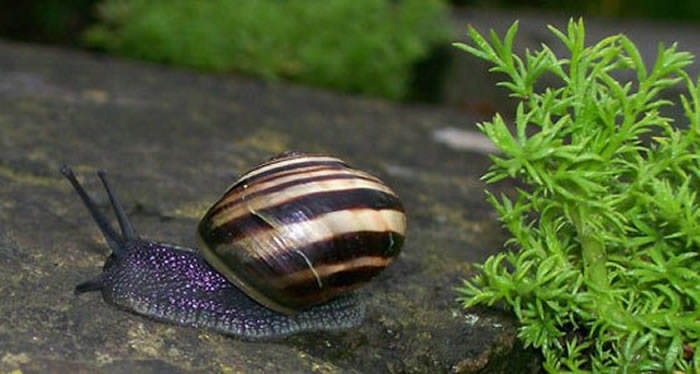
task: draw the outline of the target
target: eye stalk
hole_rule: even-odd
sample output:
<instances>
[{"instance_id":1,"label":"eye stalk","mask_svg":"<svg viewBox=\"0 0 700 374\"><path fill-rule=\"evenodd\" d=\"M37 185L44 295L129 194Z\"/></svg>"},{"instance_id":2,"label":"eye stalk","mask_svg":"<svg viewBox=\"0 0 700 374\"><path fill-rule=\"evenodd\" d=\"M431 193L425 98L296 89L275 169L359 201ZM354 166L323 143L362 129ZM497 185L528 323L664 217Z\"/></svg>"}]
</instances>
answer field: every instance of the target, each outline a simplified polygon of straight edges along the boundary
<instances>
[{"instance_id":1,"label":"eye stalk","mask_svg":"<svg viewBox=\"0 0 700 374\"><path fill-rule=\"evenodd\" d=\"M107 219L99 210L95 202L87 193L75 176L71 168L67 165L63 165L60 170L63 175L68 179L78 194L95 221L103 235L107 243L115 255L119 256L123 253L125 249L124 247L125 239L116 232ZM114 207L115 199L108 189L108 193ZM115 207L115 211L122 211L121 207L117 202L118 208Z\"/></svg>"},{"instance_id":2,"label":"eye stalk","mask_svg":"<svg viewBox=\"0 0 700 374\"><path fill-rule=\"evenodd\" d=\"M108 220L100 211L96 203L84 189L69 166L63 165L59 170L69 181L81 199L93 218L103 235L112 252L110 259L124 257L127 251L127 243L139 239L121 204L111 188L106 176L106 172L101 170L96 172L105 189L120 226L121 234L117 233ZM75 293L78 294L102 289L104 281L104 272L97 277L76 286Z\"/></svg>"},{"instance_id":3,"label":"eye stalk","mask_svg":"<svg viewBox=\"0 0 700 374\"><path fill-rule=\"evenodd\" d=\"M122 237L125 242L138 239L138 236L134 228L124 210L120 202L112 191L104 170L99 170L97 174L103 184L115 213L122 233Z\"/></svg>"}]
</instances>

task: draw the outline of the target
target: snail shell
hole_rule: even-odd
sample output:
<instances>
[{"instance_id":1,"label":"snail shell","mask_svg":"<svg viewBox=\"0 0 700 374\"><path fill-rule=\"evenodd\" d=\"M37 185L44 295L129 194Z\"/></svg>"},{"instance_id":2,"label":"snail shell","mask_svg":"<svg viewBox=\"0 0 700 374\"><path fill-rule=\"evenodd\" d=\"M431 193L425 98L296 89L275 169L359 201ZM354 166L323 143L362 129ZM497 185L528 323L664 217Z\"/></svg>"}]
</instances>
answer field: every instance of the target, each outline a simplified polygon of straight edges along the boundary
<instances>
[{"instance_id":1,"label":"snail shell","mask_svg":"<svg viewBox=\"0 0 700 374\"><path fill-rule=\"evenodd\" d=\"M256 301L278 312L292 314L361 286L381 271L398 255L405 236L406 218L402 205L397 195L379 179L367 173L350 167L340 159L328 156L297 153L284 153L248 171L209 209L200 222L197 230L201 252L209 264Z\"/></svg>"}]
</instances>

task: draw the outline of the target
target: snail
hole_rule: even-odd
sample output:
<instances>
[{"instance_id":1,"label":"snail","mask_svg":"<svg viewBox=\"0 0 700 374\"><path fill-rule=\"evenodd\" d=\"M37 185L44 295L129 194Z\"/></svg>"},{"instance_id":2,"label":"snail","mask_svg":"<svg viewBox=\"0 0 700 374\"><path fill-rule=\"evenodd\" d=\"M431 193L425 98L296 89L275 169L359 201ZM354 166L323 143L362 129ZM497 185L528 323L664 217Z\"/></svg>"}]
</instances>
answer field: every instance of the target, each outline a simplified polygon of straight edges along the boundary
<instances>
[{"instance_id":1,"label":"snail","mask_svg":"<svg viewBox=\"0 0 700 374\"><path fill-rule=\"evenodd\" d=\"M403 206L397 195L378 178L349 166L339 158L286 151L258 165L240 177L204 215L197 227L199 250L139 238L102 170L97 173L105 189L121 231L116 231L78 181L70 168L64 165L60 171L70 182L97 224L112 252L106 260L101 275L75 286L75 294L100 290L104 300L120 308L161 321L204 328L243 338L276 338L303 331L334 330L358 326L364 318L365 308L362 297L351 291L366 283L396 258L404 241L406 222Z\"/></svg>"}]
</instances>

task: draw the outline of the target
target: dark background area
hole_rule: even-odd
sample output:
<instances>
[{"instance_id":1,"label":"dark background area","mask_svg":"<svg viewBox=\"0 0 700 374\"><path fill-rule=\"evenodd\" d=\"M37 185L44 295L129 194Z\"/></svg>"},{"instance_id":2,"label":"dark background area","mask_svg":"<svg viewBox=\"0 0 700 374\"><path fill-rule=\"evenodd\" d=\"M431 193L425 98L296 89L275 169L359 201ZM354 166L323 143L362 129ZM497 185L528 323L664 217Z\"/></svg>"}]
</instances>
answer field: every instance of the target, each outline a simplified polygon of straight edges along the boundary
<instances>
[{"instance_id":1,"label":"dark background area","mask_svg":"<svg viewBox=\"0 0 700 374\"><path fill-rule=\"evenodd\" d=\"M17 40L55 44L64 44L77 46L81 45L81 34L86 27L97 21L94 6L99 2L95 0L56 0L34 1L19 1L2 0L0 4L0 37Z\"/></svg>"},{"instance_id":2,"label":"dark background area","mask_svg":"<svg viewBox=\"0 0 700 374\"><path fill-rule=\"evenodd\" d=\"M81 46L81 35L86 28L97 21L95 6L100 2L96 0L71 0L17 1L2 0L0 4L0 37L24 41ZM500 8L519 9L517 8L538 9L544 11L567 12L573 15L624 18L641 18L665 20L678 20L691 23L700 23L700 2L693 0L682 0L673 2L672 7L668 1L658 0L595 0L573 1L547 0L453 0L448 2L455 7Z\"/></svg>"},{"instance_id":3,"label":"dark background area","mask_svg":"<svg viewBox=\"0 0 700 374\"><path fill-rule=\"evenodd\" d=\"M51 0L18 2L6 0L0 0L0 38L37 43L58 45L82 49L111 53L87 42L86 31L100 22L98 6L107 0ZM468 13L472 10L485 9L505 9L512 11L552 13L569 17L599 18L613 20L643 19L691 24L700 24L700 0L681 0L671 3L661 0L594 0L572 1L546 0L452 0L447 2L453 15ZM450 82L450 68L454 54L453 47L448 43L431 46L427 56L414 63L408 92L401 96L400 100L412 102L451 103L450 98L445 97L445 82ZM403 0L393 0L399 5ZM301 84L310 84L301 79ZM328 87L337 91L337 87Z\"/></svg>"}]
</instances>

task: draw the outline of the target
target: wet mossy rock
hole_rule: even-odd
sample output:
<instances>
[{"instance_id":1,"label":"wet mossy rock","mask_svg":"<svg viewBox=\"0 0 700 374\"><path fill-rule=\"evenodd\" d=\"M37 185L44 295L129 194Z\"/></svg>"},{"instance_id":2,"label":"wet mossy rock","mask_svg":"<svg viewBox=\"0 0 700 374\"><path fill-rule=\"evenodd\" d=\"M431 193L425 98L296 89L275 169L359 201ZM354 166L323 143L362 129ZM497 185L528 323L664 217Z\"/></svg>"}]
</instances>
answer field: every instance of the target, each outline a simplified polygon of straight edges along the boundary
<instances>
[{"instance_id":1,"label":"wet mossy rock","mask_svg":"<svg viewBox=\"0 0 700 374\"><path fill-rule=\"evenodd\" d=\"M470 264L481 260L499 247L504 237L492 211L486 206L479 178L489 163L481 147L446 145L437 134L444 129L470 126L476 119L440 109L396 105L281 84L272 85L240 77L206 75L58 49L0 42L0 313L0 372L101 372L105 373L242 372L535 372L538 358L517 344L513 319L494 310L461 311L452 288L471 270ZM142 236L193 246L196 220L241 171L279 152L289 149L331 153L384 178L403 198L409 221L407 240L400 258L364 291L368 300L368 318L360 328L345 332L303 334L272 342L246 342L206 331L155 322L108 306L98 294L73 295L73 286L98 274L108 250L100 234L58 169L63 162L72 165L90 192L102 191L94 172L104 167ZM103 194L93 194L106 212L108 202Z\"/></svg>"}]
</instances>

